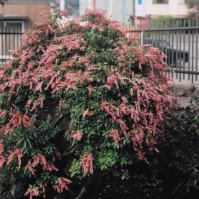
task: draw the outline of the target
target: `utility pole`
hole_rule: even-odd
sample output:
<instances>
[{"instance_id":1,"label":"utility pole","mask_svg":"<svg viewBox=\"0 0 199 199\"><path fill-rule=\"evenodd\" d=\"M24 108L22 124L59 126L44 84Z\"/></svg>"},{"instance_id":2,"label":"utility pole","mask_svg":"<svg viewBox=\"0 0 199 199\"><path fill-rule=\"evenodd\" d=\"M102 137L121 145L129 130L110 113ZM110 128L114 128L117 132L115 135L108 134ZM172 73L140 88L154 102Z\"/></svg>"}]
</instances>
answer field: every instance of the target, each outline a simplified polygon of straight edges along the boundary
<instances>
[{"instance_id":1,"label":"utility pole","mask_svg":"<svg viewBox=\"0 0 199 199\"><path fill-rule=\"evenodd\" d=\"M135 11L135 0L131 0L133 1L133 15L132 13L133 19L133 26L135 26L135 18L136 20Z\"/></svg>"},{"instance_id":2,"label":"utility pole","mask_svg":"<svg viewBox=\"0 0 199 199\"><path fill-rule=\"evenodd\" d=\"M60 9L61 11L65 10L65 0L60 0Z\"/></svg>"},{"instance_id":3,"label":"utility pole","mask_svg":"<svg viewBox=\"0 0 199 199\"><path fill-rule=\"evenodd\" d=\"M112 20L113 10L113 0L109 0L109 15L111 18Z\"/></svg>"},{"instance_id":4,"label":"utility pole","mask_svg":"<svg viewBox=\"0 0 199 199\"><path fill-rule=\"evenodd\" d=\"M96 10L96 0L92 0L93 11L94 10Z\"/></svg>"}]
</instances>

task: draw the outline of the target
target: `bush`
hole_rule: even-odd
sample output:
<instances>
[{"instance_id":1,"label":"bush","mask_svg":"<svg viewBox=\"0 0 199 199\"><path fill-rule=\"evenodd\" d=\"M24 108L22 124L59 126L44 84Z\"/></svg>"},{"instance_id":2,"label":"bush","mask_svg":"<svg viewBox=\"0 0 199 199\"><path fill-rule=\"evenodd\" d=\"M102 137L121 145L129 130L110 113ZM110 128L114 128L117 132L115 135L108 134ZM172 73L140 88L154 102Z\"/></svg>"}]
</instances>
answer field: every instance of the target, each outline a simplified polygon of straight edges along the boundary
<instances>
[{"instance_id":1,"label":"bush","mask_svg":"<svg viewBox=\"0 0 199 199\"><path fill-rule=\"evenodd\" d=\"M158 144L159 153L147 156L151 163L147 165L142 162L138 162L128 167L131 178L124 182L107 176L103 183L96 185L93 189L94 193L88 196L95 195L95 198L108 198L110 199L118 197L122 197L126 199L130 198L141 199L194 199L198 199L199 189L199 184L198 180L199 176L199 138L199 132L198 128L199 122L199 103L198 90L193 86L184 92L180 97L187 97L190 99L188 105L184 107L176 106L170 119L165 127L165 135L164 139L160 140Z\"/></svg>"},{"instance_id":2,"label":"bush","mask_svg":"<svg viewBox=\"0 0 199 199\"><path fill-rule=\"evenodd\" d=\"M173 112L171 119L165 129L165 142L159 142L161 145L160 149L160 153L153 163L155 163L153 169L156 174L164 180L165 187L167 187L167 192L179 198L198 198L194 195L199 192L199 180L198 182L199 174L199 149L198 145L199 141L199 131L198 127L199 123L199 117L198 96L196 88L192 87L186 91L180 97L190 97L190 103L185 107L176 107Z\"/></svg>"},{"instance_id":3,"label":"bush","mask_svg":"<svg viewBox=\"0 0 199 199\"><path fill-rule=\"evenodd\" d=\"M106 176L114 176L123 179L129 179L128 166L140 160L147 162L146 156L158 150L156 146L158 140L164 136L164 126L173 108L173 97L169 90L166 77L162 73L167 67L163 60L164 56L156 49L152 47L138 47L137 34L131 34L121 28L117 22L104 18L104 12L87 10L84 16L78 21L68 21L64 25L61 21L63 13L67 17L66 11L53 16L43 13L47 19L45 24L36 24L22 39L23 45L16 51L12 52L13 59L5 70L0 72L1 110L1 122L5 127L5 135L1 143L1 169L3 173L1 183L1 198L20 198L37 196L41 198L80 198L89 185L98 182ZM7 147L14 146L9 152Z\"/></svg>"},{"instance_id":4,"label":"bush","mask_svg":"<svg viewBox=\"0 0 199 199\"><path fill-rule=\"evenodd\" d=\"M178 25L178 21L174 18L170 16L161 16L159 17L151 18L150 23L150 28L159 28L172 27L176 27Z\"/></svg>"}]
</instances>

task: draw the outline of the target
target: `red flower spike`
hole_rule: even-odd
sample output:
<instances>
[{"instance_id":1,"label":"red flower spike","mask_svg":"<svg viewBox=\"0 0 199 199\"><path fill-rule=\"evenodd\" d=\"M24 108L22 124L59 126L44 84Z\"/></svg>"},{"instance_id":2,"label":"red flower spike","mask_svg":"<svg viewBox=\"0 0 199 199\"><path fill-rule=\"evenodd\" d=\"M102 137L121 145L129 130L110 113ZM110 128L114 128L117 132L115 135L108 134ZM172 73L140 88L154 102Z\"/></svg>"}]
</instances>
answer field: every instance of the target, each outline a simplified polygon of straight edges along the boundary
<instances>
[{"instance_id":1,"label":"red flower spike","mask_svg":"<svg viewBox=\"0 0 199 199\"><path fill-rule=\"evenodd\" d=\"M94 158L93 158L92 154L88 153L90 154L85 155L81 160L80 163L83 168L84 172L84 175L86 175L89 171L91 175L93 172L93 162Z\"/></svg>"},{"instance_id":2,"label":"red flower spike","mask_svg":"<svg viewBox=\"0 0 199 199\"><path fill-rule=\"evenodd\" d=\"M7 161L7 165L10 165L12 160L17 157L18 161L18 169L20 169L21 165L21 159L23 156L22 150L21 149L17 149L13 152L10 152L12 153L8 156Z\"/></svg>"},{"instance_id":3,"label":"red flower spike","mask_svg":"<svg viewBox=\"0 0 199 199\"><path fill-rule=\"evenodd\" d=\"M57 185L54 185L54 189L59 193L61 193L65 190L63 189L68 190L68 188L67 184L73 183L71 181L66 178L59 178L58 181Z\"/></svg>"}]
</instances>

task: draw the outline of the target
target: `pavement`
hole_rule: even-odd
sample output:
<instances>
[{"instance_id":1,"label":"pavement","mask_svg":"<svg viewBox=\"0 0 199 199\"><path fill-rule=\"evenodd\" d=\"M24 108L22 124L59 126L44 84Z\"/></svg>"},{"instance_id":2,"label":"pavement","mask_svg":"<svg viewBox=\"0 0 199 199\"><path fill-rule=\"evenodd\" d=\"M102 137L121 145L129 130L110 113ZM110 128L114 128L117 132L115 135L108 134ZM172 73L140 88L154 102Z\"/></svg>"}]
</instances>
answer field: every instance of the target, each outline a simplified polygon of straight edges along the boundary
<instances>
[{"instance_id":1,"label":"pavement","mask_svg":"<svg viewBox=\"0 0 199 199\"><path fill-rule=\"evenodd\" d=\"M198 96L199 94L199 74L198 76L196 75L181 74L181 76L180 78L180 74L177 74L173 73L172 76L172 80L174 81L169 81L170 90L173 92L176 97L178 97L177 103L181 106L183 106L183 107L188 105L189 101L190 98L179 97L179 95L183 94L183 92L193 86L193 85L198 88Z\"/></svg>"}]
</instances>

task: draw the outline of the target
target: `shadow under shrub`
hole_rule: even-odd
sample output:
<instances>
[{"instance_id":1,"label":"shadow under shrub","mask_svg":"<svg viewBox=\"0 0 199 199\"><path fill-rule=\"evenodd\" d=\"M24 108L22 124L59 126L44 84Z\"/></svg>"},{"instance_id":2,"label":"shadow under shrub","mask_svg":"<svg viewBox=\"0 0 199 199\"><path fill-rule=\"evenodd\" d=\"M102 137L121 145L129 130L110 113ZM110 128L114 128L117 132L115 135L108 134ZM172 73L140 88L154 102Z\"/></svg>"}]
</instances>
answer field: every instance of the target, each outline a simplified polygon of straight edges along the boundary
<instances>
[{"instance_id":1,"label":"shadow under shrub","mask_svg":"<svg viewBox=\"0 0 199 199\"><path fill-rule=\"evenodd\" d=\"M165 187L168 187L168 191L174 195L179 195L179 198L196 198L196 193L199 194L199 127L199 109L198 102L199 98L197 89L193 86L182 94L181 97L189 97L190 99L189 104L185 107L174 108L173 114L165 130L165 141L161 143L160 149L160 153L157 158L154 162L157 167L157 173L164 179Z\"/></svg>"}]
</instances>

